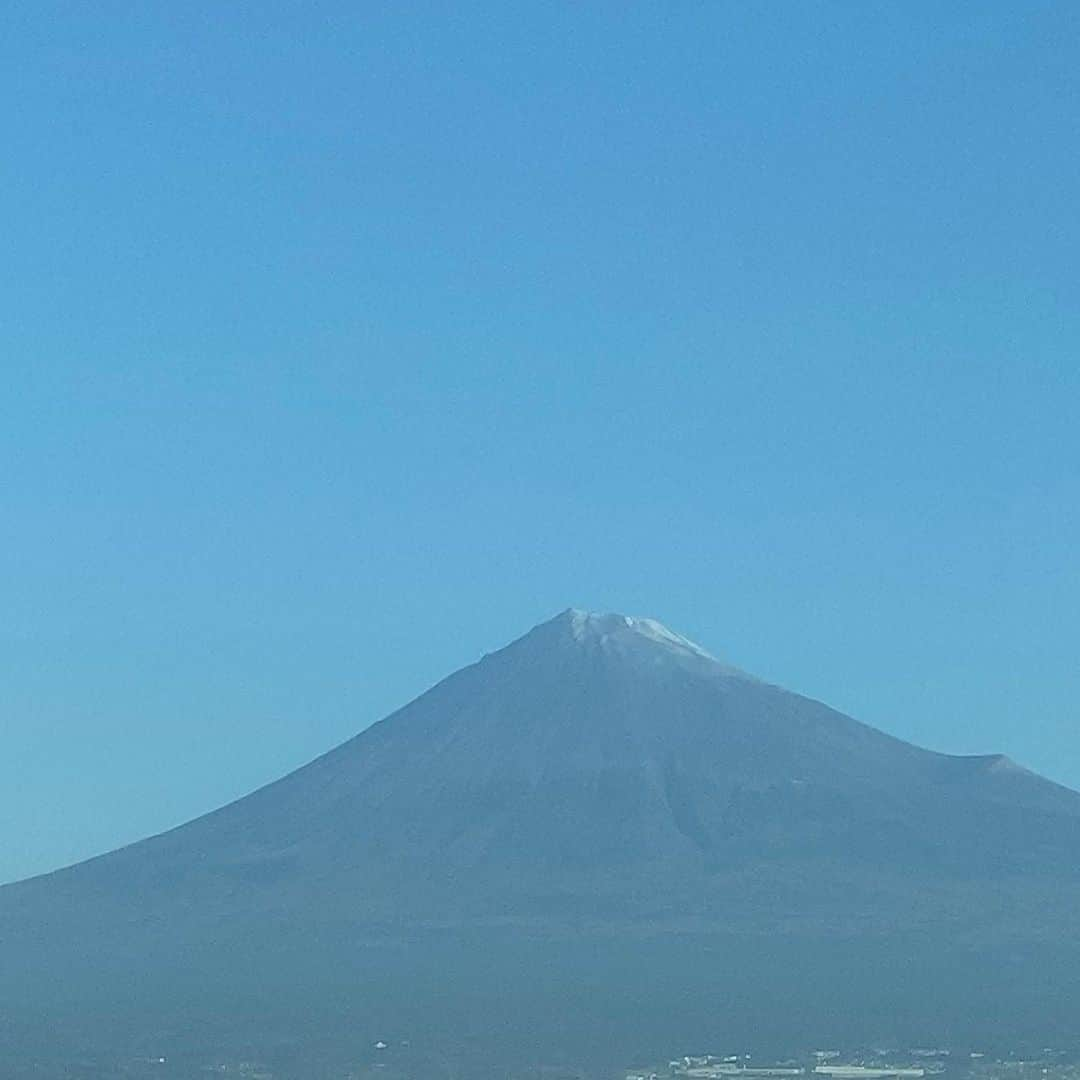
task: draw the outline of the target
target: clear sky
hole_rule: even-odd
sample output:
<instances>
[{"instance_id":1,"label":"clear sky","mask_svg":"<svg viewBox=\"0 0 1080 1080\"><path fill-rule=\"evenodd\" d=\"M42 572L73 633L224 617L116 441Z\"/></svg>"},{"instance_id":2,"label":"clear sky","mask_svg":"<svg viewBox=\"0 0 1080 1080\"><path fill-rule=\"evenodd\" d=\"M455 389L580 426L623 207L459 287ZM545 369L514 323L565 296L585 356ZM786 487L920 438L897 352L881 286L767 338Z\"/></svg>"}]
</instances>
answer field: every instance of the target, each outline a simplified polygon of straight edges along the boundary
<instances>
[{"instance_id":1,"label":"clear sky","mask_svg":"<svg viewBox=\"0 0 1080 1080\"><path fill-rule=\"evenodd\" d=\"M734 663L937 750L1007 753L1059 780L1080 787L1080 434L1080 7L1073 3L937 3L64 3L13 0L0 12L0 88L3 94L0 440L0 880L45 870L178 823L252 789L343 740L448 673L569 605L655 616Z\"/></svg>"}]
</instances>

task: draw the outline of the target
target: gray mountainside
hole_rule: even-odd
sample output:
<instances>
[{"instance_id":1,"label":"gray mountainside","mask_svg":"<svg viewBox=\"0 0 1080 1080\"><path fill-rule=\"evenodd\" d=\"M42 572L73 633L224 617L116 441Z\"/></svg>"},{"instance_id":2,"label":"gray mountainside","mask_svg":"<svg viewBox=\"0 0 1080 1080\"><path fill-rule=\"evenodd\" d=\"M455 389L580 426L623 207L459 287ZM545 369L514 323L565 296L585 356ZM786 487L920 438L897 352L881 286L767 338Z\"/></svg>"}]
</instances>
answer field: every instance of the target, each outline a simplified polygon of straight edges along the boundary
<instances>
[{"instance_id":1,"label":"gray mountainside","mask_svg":"<svg viewBox=\"0 0 1080 1080\"><path fill-rule=\"evenodd\" d=\"M0 1000L35 1000L47 1010L58 979L83 1015L120 998L143 1015L187 1009L159 989L191 978L244 1000L250 986L287 986L305 1001L325 990L390 1024L409 1014L413 1025L431 973L407 974L452 939L493 958L486 978L459 972L467 985L499 986L498 1000L511 1001L525 978L536 1031L567 996L559 984L590 971L598 994L620 995L615 982L653 972L660 978L650 1017L659 1022L696 987L713 1002L725 980L713 960L700 962L702 940L760 974L762 999L778 1000L772 983L810 949L825 949L817 977L843 1008L888 1011L919 1024L913 973L953 949L952 974L986 962L986 949L1010 948L1011 963L1035 965L1040 948L1064 957L1077 941L1080 796L997 756L954 757L921 749L728 666L652 620L571 610L442 682L402 709L316 761L238 802L172 831L65 870L0 889ZM413 1003L395 1013L379 948L388 941L403 949L398 990ZM1053 988L1032 989L1013 972L1013 1014L1027 1016ZM520 968L523 947L550 961L548 998ZM867 1005L865 982L877 965L902 997ZM619 969L582 964L582 941L601 951L618 943ZM669 960L683 975L676 993L663 973ZM337 975L321 975L318 958L329 959ZM628 1030L642 1027L632 1009L624 1014ZM414 934L438 935L422 948ZM137 1003L117 988L136 986Z\"/></svg>"}]
</instances>

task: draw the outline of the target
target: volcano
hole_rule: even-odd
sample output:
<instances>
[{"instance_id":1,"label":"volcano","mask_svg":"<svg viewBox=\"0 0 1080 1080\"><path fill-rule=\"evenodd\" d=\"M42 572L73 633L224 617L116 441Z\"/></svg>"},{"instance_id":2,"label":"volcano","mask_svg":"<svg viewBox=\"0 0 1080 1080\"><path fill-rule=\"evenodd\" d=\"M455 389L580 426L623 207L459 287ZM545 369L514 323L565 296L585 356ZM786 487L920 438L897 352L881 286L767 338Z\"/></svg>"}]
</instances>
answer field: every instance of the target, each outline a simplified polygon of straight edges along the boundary
<instances>
[{"instance_id":1,"label":"volcano","mask_svg":"<svg viewBox=\"0 0 1080 1080\"><path fill-rule=\"evenodd\" d=\"M924 750L730 666L654 620L570 610L441 682L405 707L287 777L187 825L77 866L0 889L0 1051L13 1057L65 1047L84 1055L173 1050L196 1055L266 1048L300 1057L313 1047L347 1056L386 1032L472 1050L485 1060L657 1052L719 1038L790 1045L800 1039L1048 1040L1070 1028L1080 983L1080 796L997 755L957 757Z\"/></svg>"}]
</instances>

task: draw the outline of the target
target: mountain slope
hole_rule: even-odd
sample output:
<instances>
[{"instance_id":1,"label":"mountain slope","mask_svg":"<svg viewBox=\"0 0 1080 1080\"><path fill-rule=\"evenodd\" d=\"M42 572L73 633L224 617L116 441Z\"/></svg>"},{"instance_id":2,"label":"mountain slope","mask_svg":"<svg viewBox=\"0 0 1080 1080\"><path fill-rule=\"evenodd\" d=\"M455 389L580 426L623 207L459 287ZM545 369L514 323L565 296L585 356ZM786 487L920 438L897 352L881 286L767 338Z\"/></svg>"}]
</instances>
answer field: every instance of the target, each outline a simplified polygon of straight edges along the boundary
<instances>
[{"instance_id":1,"label":"mountain slope","mask_svg":"<svg viewBox=\"0 0 1080 1080\"><path fill-rule=\"evenodd\" d=\"M57 971L103 971L156 988L143 1004L153 1011L158 975L189 971L194 958L208 985L306 986L308 1002L333 986L336 999L371 1003L372 985L341 986L316 956L350 970L370 970L377 943L418 933L474 935L511 988L519 949L545 940L548 959L570 940L617 941L632 969L635 947L646 970L659 971L689 935L707 935L760 965L762 934L786 935L791 958L811 940L889 950L913 934L931 958L944 946L1073 947L1080 847L1080 797L999 757L953 757L918 748L716 661L706 651L651 620L569 611L440 683L412 703L311 764L240 801L178 829L64 871L0 889L0 940L7 962L0 974L0 1002L36 985L46 1001ZM686 984L715 990L716 977L690 963L682 966ZM547 1006L567 993L576 958L552 984ZM102 991L72 979L91 1014ZM429 977L401 983L406 999Z\"/></svg>"}]
</instances>

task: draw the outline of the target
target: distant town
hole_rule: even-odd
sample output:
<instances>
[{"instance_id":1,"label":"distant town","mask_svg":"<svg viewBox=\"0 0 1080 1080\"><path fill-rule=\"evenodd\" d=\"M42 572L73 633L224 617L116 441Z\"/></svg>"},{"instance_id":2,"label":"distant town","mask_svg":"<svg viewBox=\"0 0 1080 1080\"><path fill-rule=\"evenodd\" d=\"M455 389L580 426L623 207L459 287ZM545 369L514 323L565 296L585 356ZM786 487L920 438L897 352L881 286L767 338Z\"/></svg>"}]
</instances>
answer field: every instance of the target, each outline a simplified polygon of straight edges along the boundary
<instances>
[{"instance_id":1,"label":"distant town","mask_svg":"<svg viewBox=\"0 0 1080 1080\"><path fill-rule=\"evenodd\" d=\"M651 1069L632 1069L625 1072L624 1080L749 1080L781 1080L797 1076L820 1077L824 1080L919 1080L924 1077L939 1076L944 1080L1080 1080L1080 1051L1049 1048L1003 1055L977 1050L956 1051L942 1048L866 1048L857 1050L819 1049L779 1060L760 1060L749 1053L686 1055Z\"/></svg>"},{"instance_id":2,"label":"distant town","mask_svg":"<svg viewBox=\"0 0 1080 1080\"><path fill-rule=\"evenodd\" d=\"M645 1066L605 1070L560 1064L521 1063L518 1067L466 1066L453 1056L419 1050L407 1042L379 1041L367 1050L364 1061L349 1066L325 1061L274 1063L257 1060L197 1060L171 1058L165 1055L140 1056L106 1064L100 1062L40 1063L13 1069L0 1060L0 1080L171 1080L208 1080L211 1076L245 1080L475 1080L478 1076L486 1080L788 1080L795 1077L825 1080L921 1080L930 1076L942 1080L1080 1080L1080 1050L1045 1048L1003 1054L975 1049L958 1050L928 1047L906 1048L816 1049L774 1059L746 1053L690 1054Z\"/></svg>"}]
</instances>

